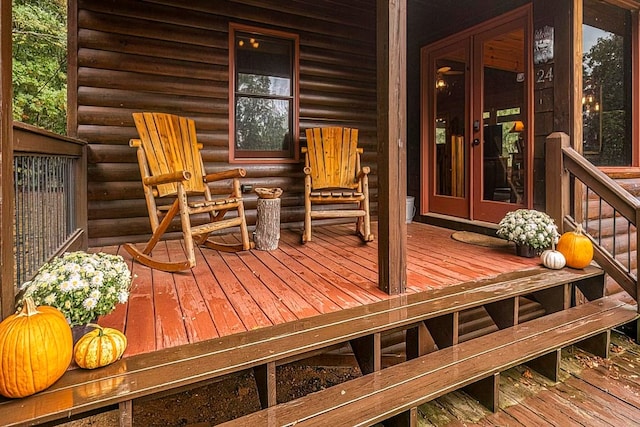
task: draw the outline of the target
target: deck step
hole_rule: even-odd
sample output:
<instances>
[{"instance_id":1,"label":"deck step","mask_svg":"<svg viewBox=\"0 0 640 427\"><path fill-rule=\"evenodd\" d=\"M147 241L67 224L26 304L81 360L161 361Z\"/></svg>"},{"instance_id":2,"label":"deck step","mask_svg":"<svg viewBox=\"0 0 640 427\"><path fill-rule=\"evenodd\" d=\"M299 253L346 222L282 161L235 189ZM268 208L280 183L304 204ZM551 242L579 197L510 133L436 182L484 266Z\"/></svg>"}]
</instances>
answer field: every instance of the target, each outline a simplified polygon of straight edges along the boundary
<instances>
[{"instance_id":1,"label":"deck step","mask_svg":"<svg viewBox=\"0 0 640 427\"><path fill-rule=\"evenodd\" d=\"M204 382L254 368L263 408L275 404L275 367L348 342L355 351L362 372L371 373L380 367L380 334L403 330L411 331L414 338L407 347L414 354L424 354L417 329L426 327L440 350L460 343L460 312L480 308L486 309L499 329L505 329L520 323L519 306L522 297L531 298L541 305L546 313L560 312L571 305L573 292L578 288L588 301L604 296L603 271L597 268L550 270L541 267L503 275L480 281L472 281L435 290L392 298L371 304L188 345L154 352L153 359L142 355L125 358L96 372L76 369L68 372L50 388L33 396L17 400L0 400L0 420L6 425L46 422L118 405L130 412L131 402L136 399L200 385Z\"/></svg>"},{"instance_id":2,"label":"deck step","mask_svg":"<svg viewBox=\"0 0 640 427\"><path fill-rule=\"evenodd\" d=\"M586 349L604 357L608 356L609 334L612 328L634 321L638 318L637 308L614 299L604 298L521 324L389 367L327 389L221 424L226 427L253 425L296 426L358 425L366 426L394 418L398 425L411 425L417 406L448 393L465 387L494 411L498 406L499 373L514 366L529 362L533 368L557 382L561 348L578 343L586 343Z\"/></svg>"}]
</instances>

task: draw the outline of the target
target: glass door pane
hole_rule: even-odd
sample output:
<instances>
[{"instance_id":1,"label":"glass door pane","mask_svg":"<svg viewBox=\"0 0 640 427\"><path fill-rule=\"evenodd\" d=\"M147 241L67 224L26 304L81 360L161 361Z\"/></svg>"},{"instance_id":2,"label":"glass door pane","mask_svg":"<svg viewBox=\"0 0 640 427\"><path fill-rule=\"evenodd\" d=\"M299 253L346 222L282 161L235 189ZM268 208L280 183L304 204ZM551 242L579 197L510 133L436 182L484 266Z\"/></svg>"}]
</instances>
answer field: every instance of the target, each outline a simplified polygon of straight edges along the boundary
<instances>
[{"instance_id":1,"label":"glass door pane","mask_svg":"<svg viewBox=\"0 0 640 427\"><path fill-rule=\"evenodd\" d=\"M525 106L526 96L525 69L524 28L517 28L490 37L482 42L482 153L481 158L482 186L481 201L523 204L525 199L525 179L527 172L526 110Z\"/></svg>"},{"instance_id":2,"label":"glass door pane","mask_svg":"<svg viewBox=\"0 0 640 427\"><path fill-rule=\"evenodd\" d=\"M466 49L463 47L446 52L443 56L437 57L434 62L435 88L435 109L434 122L435 135L433 139L435 158L435 194L449 196L462 198L466 197L467 167L466 168L467 150L465 129L466 117L466 102L467 98L466 87Z\"/></svg>"}]
</instances>

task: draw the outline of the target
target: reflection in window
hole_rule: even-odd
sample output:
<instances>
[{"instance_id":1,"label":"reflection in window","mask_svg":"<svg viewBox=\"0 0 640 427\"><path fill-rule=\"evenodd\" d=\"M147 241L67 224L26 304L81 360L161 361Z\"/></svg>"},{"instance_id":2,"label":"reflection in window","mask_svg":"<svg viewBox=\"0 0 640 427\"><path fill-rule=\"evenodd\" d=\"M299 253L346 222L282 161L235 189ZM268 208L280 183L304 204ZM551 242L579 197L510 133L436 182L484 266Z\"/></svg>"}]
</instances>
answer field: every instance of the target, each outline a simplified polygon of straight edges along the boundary
<instances>
[{"instance_id":1,"label":"reflection in window","mask_svg":"<svg viewBox=\"0 0 640 427\"><path fill-rule=\"evenodd\" d=\"M629 11L593 0L585 0L584 7L583 40L583 87L582 106L583 128L583 150L586 157L596 165L605 166L630 166L632 157L631 139L631 15Z\"/></svg>"},{"instance_id":2,"label":"reflection in window","mask_svg":"<svg viewBox=\"0 0 640 427\"><path fill-rule=\"evenodd\" d=\"M295 151L293 140L295 88L294 73L295 39L274 37L252 32L232 31L235 50L235 78L234 103L235 113L233 142L235 158L293 158Z\"/></svg>"}]
</instances>

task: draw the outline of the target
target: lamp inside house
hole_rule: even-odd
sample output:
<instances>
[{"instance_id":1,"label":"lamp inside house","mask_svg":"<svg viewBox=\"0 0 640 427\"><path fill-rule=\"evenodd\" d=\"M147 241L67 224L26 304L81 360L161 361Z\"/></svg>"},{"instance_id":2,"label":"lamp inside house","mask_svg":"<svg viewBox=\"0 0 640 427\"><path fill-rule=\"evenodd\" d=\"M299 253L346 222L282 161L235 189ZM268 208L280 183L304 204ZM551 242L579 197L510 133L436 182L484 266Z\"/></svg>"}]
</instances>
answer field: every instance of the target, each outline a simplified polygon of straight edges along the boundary
<instances>
[{"instance_id":1,"label":"lamp inside house","mask_svg":"<svg viewBox=\"0 0 640 427\"><path fill-rule=\"evenodd\" d=\"M524 131L525 127L523 122L518 120L518 121L515 122L509 133L520 133Z\"/></svg>"}]
</instances>

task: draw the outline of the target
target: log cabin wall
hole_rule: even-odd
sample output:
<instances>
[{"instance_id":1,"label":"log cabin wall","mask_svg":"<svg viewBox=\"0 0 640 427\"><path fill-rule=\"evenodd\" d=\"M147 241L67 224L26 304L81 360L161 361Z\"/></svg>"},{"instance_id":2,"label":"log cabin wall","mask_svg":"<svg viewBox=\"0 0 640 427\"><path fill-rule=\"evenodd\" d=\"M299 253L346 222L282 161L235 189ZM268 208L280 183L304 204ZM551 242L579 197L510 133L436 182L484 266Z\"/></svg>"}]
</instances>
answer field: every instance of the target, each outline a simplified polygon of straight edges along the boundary
<instances>
[{"instance_id":1,"label":"log cabin wall","mask_svg":"<svg viewBox=\"0 0 640 427\"><path fill-rule=\"evenodd\" d=\"M70 60L69 81L69 134L89 142L88 190L89 244L93 247L148 239L150 228L134 149L128 146L129 139L137 136L131 114L138 111L161 111L195 118L199 141L204 144L203 157L208 172L229 168L228 130L229 70L228 34L230 22L299 34L300 134L304 139L304 129L315 126L334 125L360 128L360 145L366 150L362 162L372 168L370 184L373 210L377 207L376 152L376 90L375 1L361 0L347 2L327 0L278 2L262 0L246 1L168 0L146 1L116 0L70 0L70 49L77 49L77 64ZM300 224L303 218L303 183L302 164L234 163L248 170L243 183L254 186L279 187L283 189L281 219L284 227ZM249 191L246 195L247 218L250 225L255 223L257 196Z\"/></svg>"}]
</instances>

